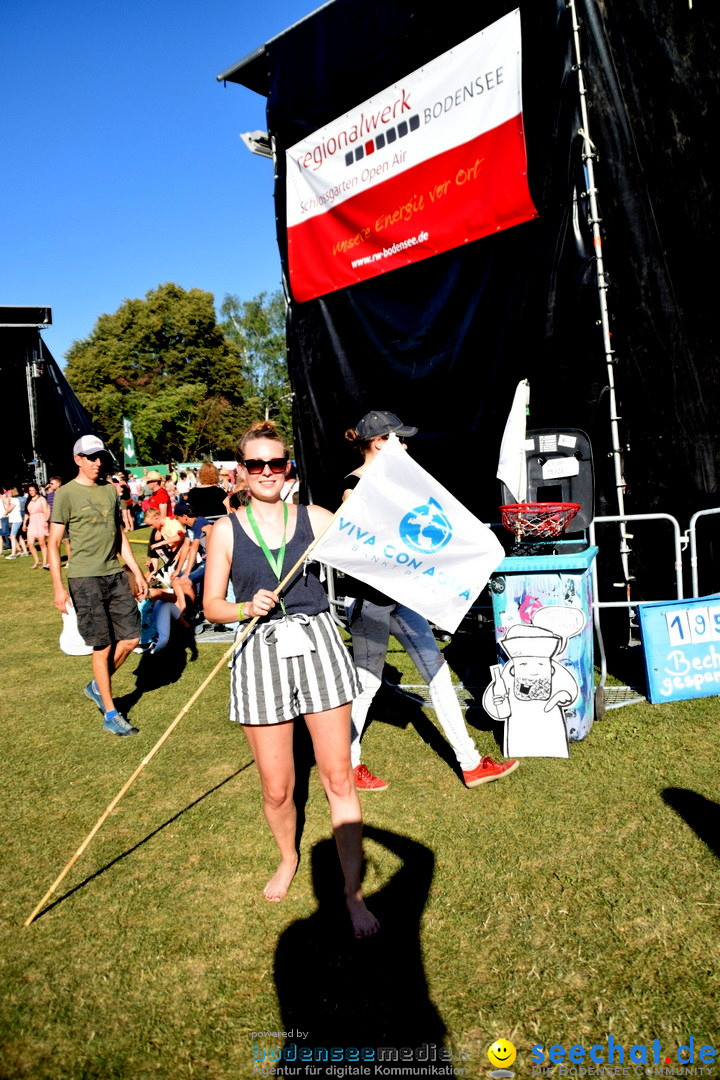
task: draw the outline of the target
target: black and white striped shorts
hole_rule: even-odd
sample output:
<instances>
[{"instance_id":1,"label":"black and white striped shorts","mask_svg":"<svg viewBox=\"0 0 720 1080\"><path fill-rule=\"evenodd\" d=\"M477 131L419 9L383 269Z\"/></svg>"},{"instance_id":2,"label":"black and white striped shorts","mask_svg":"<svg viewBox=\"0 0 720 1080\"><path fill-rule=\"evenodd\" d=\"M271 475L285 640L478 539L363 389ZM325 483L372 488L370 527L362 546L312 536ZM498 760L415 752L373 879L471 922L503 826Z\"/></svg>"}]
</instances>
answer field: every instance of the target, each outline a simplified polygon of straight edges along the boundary
<instances>
[{"instance_id":1,"label":"black and white striped shorts","mask_svg":"<svg viewBox=\"0 0 720 1080\"><path fill-rule=\"evenodd\" d=\"M329 612L298 619L315 649L307 655L280 659L274 640L266 641L266 632L273 623L257 627L235 655L231 675L230 720L247 725L265 725L285 722L305 714L320 712L335 708L359 696L361 689L354 665Z\"/></svg>"}]
</instances>

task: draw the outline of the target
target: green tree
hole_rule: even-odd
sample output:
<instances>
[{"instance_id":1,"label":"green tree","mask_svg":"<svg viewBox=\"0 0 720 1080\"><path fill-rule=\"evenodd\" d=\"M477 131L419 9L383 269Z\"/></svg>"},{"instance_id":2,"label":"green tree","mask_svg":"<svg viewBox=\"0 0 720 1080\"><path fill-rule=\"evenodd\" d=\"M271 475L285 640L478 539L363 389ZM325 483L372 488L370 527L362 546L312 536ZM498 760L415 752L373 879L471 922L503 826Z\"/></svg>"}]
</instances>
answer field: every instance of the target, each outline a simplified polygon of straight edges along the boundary
<instances>
[{"instance_id":1,"label":"green tree","mask_svg":"<svg viewBox=\"0 0 720 1080\"><path fill-rule=\"evenodd\" d=\"M89 414L111 444L120 447L122 415L131 417L139 459L147 463L197 459L209 456L233 457L238 434L257 416L258 405L252 382L247 376L241 348L217 324L212 293L168 283L149 291L144 299L127 299L114 314L102 315L87 339L74 342L67 354L66 377Z\"/></svg>"},{"instance_id":2,"label":"green tree","mask_svg":"<svg viewBox=\"0 0 720 1080\"><path fill-rule=\"evenodd\" d=\"M271 419L288 442L292 442L292 395L287 366L285 329L286 307L282 292L277 291L269 295L265 291L248 301L241 301L237 295L226 294L221 306L222 328L227 338L234 342L240 350L244 372L256 405L256 419Z\"/></svg>"}]
</instances>

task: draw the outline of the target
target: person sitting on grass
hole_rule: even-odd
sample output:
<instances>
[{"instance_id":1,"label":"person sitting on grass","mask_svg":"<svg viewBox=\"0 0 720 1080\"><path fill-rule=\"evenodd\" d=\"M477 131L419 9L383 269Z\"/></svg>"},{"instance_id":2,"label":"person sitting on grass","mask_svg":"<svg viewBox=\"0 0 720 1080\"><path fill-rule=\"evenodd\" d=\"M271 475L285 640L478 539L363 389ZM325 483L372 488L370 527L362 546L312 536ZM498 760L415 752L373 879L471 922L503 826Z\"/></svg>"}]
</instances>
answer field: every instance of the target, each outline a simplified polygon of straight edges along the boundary
<instances>
[{"instance_id":1,"label":"person sitting on grass","mask_svg":"<svg viewBox=\"0 0 720 1080\"><path fill-rule=\"evenodd\" d=\"M169 643L173 622L185 633L194 659L197 653L192 626L193 613L196 600L195 589L186 577L176 577L168 583L167 571L154 577L148 572L146 576L148 591L146 598L140 603L141 633L140 644L134 650L139 653L157 654L163 651ZM128 575L131 591L135 594L134 580Z\"/></svg>"},{"instance_id":2,"label":"person sitting on grass","mask_svg":"<svg viewBox=\"0 0 720 1080\"><path fill-rule=\"evenodd\" d=\"M153 531L150 539L149 548L152 553L147 563L148 568L152 573L156 572L161 563L165 565L173 562L182 545L185 538L185 531L177 518L163 518L158 510L151 508L145 511L145 523L150 526Z\"/></svg>"},{"instance_id":3,"label":"person sitting on grass","mask_svg":"<svg viewBox=\"0 0 720 1080\"><path fill-rule=\"evenodd\" d=\"M185 539L175 558L175 573L179 576L187 576L197 590L201 592L205 569L206 545L214 524L204 517L196 516L187 502L180 500L176 505L175 511L177 520L187 531Z\"/></svg>"}]
</instances>

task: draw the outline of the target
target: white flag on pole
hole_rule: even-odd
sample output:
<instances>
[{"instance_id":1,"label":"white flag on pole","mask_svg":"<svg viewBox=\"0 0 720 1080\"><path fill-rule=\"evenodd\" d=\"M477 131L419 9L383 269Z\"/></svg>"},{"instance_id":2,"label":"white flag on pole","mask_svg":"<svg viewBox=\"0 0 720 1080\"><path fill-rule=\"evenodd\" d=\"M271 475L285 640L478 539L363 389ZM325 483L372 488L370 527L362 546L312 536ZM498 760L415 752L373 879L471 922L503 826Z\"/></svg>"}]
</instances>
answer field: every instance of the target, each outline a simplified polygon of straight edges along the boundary
<instances>
[{"instance_id":1,"label":"white flag on pole","mask_svg":"<svg viewBox=\"0 0 720 1080\"><path fill-rule=\"evenodd\" d=\"M493 572L504 557L504 550L493 533L403 450L396 435L391 435L383 451L375 458L314 549L312 557L358 579L421 614L443 629L453 633Z\"/></svg>"},{"instance_id":2,"label":"white flag on pole","mask_svg":"<svg viewBox=\"0 0 720 1080\"><path fill-rule=\"evenodd\" d=\"M516 503L526 502L527 488L527 469L525 443L526 435L526 416L529 399L529 382L523 379L517 386L502 438L497 472L497 476L507 487Z\"/></svg>"}]
</instances>

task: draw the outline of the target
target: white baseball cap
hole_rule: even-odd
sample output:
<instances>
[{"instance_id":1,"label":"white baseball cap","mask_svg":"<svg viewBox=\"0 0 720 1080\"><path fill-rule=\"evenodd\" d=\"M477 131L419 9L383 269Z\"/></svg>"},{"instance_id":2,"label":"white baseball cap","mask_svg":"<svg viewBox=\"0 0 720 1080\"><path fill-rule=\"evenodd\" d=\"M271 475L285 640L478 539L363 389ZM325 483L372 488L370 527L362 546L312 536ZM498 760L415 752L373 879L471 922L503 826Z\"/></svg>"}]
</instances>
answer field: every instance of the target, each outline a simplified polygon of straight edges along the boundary
<instances>
[{"instance_id":1,"label":"white baseball cap","mask_svg":"<svg viewBox=\"0 0 720 1080\"><path fill-rule=\"evenodd\" d=\"M91 454L104 453L108 452L103 442L95 435L90 434L83 436L76 441L73 448L73 455L87 456Z\"/></svg>"}]
</instances>

